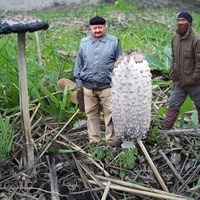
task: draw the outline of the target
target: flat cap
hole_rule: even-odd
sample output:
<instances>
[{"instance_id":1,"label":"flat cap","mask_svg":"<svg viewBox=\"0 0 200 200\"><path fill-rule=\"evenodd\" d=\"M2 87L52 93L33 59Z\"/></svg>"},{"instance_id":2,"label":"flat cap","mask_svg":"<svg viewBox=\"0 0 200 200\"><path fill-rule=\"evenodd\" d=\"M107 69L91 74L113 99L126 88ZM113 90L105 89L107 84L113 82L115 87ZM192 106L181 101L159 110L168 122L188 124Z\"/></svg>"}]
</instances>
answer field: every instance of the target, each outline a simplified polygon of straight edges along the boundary
<instances>
[{"instance_id":1,"label":"flat cap","mask_svg":"<svg viewBox=\"0 0 200 200\"><path fill-rule=\"evenodd\" d=\"M106 22L107 21L103 18L99 16L96 16L92 18L92 20L91 18L89 22L91 26L92 25L105 24Z\"/></svg>"}]
</instances>

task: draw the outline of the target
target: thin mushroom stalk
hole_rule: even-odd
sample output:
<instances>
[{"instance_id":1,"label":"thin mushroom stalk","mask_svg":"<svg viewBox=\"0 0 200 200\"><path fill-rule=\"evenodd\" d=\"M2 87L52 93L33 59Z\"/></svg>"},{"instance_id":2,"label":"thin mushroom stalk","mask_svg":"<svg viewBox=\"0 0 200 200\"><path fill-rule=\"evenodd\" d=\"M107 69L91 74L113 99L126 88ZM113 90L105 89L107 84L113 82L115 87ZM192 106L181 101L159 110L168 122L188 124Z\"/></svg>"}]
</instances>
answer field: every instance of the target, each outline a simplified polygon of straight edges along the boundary
<instances>
[{"instance_id":1,"label":"thin mushroom stalk","mask_svg":"<svg viewBox=\"0 0 200 200\"><path fill-rule=\"evenodd\" d=\"M28 96L27 77L26 71L25 52L25 33L18 33L18 65L19 75L20 97L20 105L22 124L26 143L25 145L26 147L25 148L26 152L24 156L24 165L28 168L32 167L34 163L34 156L33 145L33 141L31 133L31 126L30 122L29 105Z\"/></svg>"},{"instance_id":2,"label":"thin mushroom stalk","mask_svg":"<svg viewBox=\"0 0 200 200\"><path fill-rule=\"evenodd\" d=\"M123 141L122 146L124 148L129 148L134 147L134 143L137 142L141 148L151 167L161 186L163 190L168 191L167 187L161 177L153 163L145 147L142 142L142 140L145 136L149 130L151 119L151 110L152 94L151 75L149 66L143 55L133 51L129 51L122 54L116 63L114 67L113 74L111 75L112 79L111 97L112 101L112 116L114 127L114 131L117 137Z\"/></svg>"},{"instance_id":3,"label":"thin mushroom stalk","mask_svg":"<svg viewBox=\"0 0 200 200\"><path fill-rule=\"evenodd\" d=\"M25 36L27 31L32 32L44 29L44 30L48 29L49 26L47 22L43 22L43 21L35 17L30 16L16 15L17 16L13 16L5 18L4 18L0 24L0 34L2 34L17 33L18 37L18 60L19 80L19 84L20 106L21 116L22 122L22 126L24 137L25 142L24 155L24 166L26 169L30 169L34 164L34 156L33 141L31 133L31 127L29 109L28 87L27 80L26 65L25 52L26 40Z\"/></svg>"}]
</instances>

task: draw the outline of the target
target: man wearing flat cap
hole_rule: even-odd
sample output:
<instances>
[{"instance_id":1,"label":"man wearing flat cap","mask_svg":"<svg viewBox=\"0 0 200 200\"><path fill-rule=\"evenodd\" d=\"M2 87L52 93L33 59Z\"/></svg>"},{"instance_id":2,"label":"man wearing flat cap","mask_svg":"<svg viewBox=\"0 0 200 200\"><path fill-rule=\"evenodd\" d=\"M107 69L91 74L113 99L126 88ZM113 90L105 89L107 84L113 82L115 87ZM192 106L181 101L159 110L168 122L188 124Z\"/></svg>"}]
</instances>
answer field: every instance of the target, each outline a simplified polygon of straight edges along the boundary
<instances>
[{"instance_id":1,"label":"man wearing flat cap","mask_svg":"<svg viewBox=\"0 0 200 200\"><path fill-rule=\"evenodd\" d=\"M192 23L193 19L191 15L187 12L182 12L178 14L178 24L176 33L173 35L171 43L172 49L172 62L170 68L170 72L169 77L173 83L173 87L171 92L171 96L169 104L168 113L164 122L163 127L164 130L170 130L173 126L179 113L179 109L184 102L188 94L193 101L198 113L198 122L200 125L200 36L192 27Z\"/></svg>"},{"instance_id":2,"label":"man wearing flat cap","mask_svg":"<svg viewBox=\"0 0 200 200\"><path fill-rule=\"evenodd\" d=\"M111 74L113 70L115 63L119 57L122 53L121 46L119 40L115 36L105 33L106 21L105 19L99 16L95 16L89 21L91 32L92 34L85 38L81 40L75 64L74 71L74 77L76 81L77 87L82 88L84 94L85 110L87 118L88 135L90 142L96 144L100 142L102 138L102 133L100 127L100 116L101 106L102 106L104 115L105 129L104 137L107 143L115 143L115 137L113 129L111 102Z\"/></svg>"}]
</instances>

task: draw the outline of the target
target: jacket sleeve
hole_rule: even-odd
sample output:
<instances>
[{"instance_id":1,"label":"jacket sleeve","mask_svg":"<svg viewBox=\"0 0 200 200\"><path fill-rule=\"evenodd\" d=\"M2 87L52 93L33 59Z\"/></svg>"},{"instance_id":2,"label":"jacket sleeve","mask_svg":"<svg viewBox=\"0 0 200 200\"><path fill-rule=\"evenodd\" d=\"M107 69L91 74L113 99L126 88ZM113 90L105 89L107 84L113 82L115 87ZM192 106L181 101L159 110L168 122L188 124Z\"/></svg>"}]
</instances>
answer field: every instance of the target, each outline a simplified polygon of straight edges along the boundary
<instances>
[{"instance_id":1,"label":"jacket sleeve","mask_svg":"<svg viewBox=\"0 0 200 200\"><path fill-rule=\"evenodd\" d=\"M116 62L121 55L122 53L122 49L121 46L119 39L118 40L117 46L116 57Z\"/></svg>"},{"instance_id":2,"label":"jacket sleeve","mask_svg":"<svg viewBox=\"0 0 200 200\"><path fill-rule=\"evenodd\" d=\"M76 59L74 68L74 72L73 75L76 81L77 88L78 87L82 87L83 85L82 81L80 77L80 74L82 70L84 64L82 54L82 50L80 46L78 52Z\"/></svg>"},{"instance_id":3,"label":"jacket sleeve","mask_svg":"<svg viewBox=\"0 0 200 200\"><path fill-rule=\"evenodd\" d=\"M199 82L200 80L200 39L199 39L196 44L195 51L195 58L196 64L194 73L192 79L193 80L196 82Z\"/></svg>"},{"instance_id":4,"label":"jacket sleeve","mask_svg":"<svg viewBox=\"0 0 200 200\"><path fill-rule=\"evenodd\" d=\"M173 39L172 37L171 44L172 51L171 55L172 59L170 67L169 78L170 80L175 81L176 74L175 71L175 64L174 66L175 62L174 52L173 45Z\"/></svg>"}]
</instances>

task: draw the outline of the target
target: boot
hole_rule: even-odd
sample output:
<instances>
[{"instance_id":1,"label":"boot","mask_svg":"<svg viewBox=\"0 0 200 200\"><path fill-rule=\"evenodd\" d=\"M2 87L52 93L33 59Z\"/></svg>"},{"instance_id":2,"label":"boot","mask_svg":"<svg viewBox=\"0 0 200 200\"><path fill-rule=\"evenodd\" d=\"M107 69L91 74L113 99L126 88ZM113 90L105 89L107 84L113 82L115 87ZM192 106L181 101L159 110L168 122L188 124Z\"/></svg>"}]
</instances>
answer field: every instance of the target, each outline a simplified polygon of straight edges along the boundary
<instances>
[{"instance_id":1,"label":"boot","mask_svg":"<svg viewBox=\"0 0 200 200\"><path fill-rule=\"evenodd\" d=\"M168 113L166 117L165 121L163 125L163 128L161 129L166 130L170 130L173 126L176 120L179 113L179 110L177 110L173 108L169 108L168 111Z\"/></svg>"}]
</instances>

